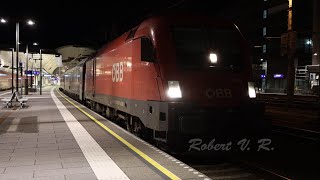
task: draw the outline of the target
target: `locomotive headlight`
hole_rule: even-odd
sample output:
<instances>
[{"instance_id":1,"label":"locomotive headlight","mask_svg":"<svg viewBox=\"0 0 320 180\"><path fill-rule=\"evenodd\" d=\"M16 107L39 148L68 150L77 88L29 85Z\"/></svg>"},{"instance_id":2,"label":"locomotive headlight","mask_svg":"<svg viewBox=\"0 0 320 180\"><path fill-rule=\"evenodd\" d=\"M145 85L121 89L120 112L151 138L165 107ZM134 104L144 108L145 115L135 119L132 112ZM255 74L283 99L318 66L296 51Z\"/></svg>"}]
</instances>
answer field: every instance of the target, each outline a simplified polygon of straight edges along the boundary
<instances>
[{"instance_id":1,"label":"locomotive headlight","mask_svg":"<svg viewBox=\"0 0 320 180\"><path fill-rule=\"evenodd\" d=\"M248 93L250 98L256 98L256 94L254 86L254 83L252 82L248 82Z\"/></svg>"},{"instance_id":2,"label":"locomotive headlight","mask_svg":"<svg viewBox=\"0 0 320 180\"><path fill-rule=\"evenodd\" d=\"M214 64L218 62L217 61L218 59L217 54L213 53L211 53L210 52L209 57L210 62Z\"/></svg>"},{"instance_id":3,"label":"locomotive headlight","mask_svg":"<svg viewBox=\"0 0 320 180\"><path fill-rule=\"evenodd\" d=\"M182 97L181 90L179 85L179 81L168 81L168 88L167 95L171 98L180 98Z\"/></svg>"}]
</instances>

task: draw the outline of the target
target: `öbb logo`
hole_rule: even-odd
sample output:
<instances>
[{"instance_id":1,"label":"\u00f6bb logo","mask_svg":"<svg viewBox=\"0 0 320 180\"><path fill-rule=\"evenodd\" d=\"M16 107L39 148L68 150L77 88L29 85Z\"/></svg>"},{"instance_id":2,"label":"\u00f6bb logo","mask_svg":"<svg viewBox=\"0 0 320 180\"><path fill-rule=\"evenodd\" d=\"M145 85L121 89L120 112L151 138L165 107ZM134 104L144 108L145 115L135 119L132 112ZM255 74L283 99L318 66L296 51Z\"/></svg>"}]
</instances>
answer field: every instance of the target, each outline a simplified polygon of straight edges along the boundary
<instances>
[{"instance_id":1,"label":"\u00f6bb logo","mask_svg":"<svg viewBox=\"0 0 320 180\"><path fill-rule=\"evenodd\" d=\"M215 97L218 98L232 98L232 93L231 89L224 88L220 88L214 89L208 88L210 89L207 89L205 93L208 98L210 99Z\"/></svg>"},{"instance_id":2,"label":"\u00f6bb logo","mask_svg":"<svg viewBox=\"0 0 320 180\"><path fill-rule=\"evenodd\" d=\"M118 62L120 63L114 63L112 67L112 82L122 82L123 80L123 75L124 63L122 62Z\"/></svg>"}]
</instances>

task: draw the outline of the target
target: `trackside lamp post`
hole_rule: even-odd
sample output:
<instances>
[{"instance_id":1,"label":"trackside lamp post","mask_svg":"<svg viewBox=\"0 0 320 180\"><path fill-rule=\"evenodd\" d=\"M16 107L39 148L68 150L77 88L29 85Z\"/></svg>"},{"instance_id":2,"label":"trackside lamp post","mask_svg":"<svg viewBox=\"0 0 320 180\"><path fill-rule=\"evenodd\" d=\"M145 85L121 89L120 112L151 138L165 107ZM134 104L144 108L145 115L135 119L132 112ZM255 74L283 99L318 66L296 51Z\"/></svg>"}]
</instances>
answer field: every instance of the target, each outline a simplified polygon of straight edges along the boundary
<instances>
[{"instance_id":1,"label":"trackside lamp post","mask_svg":"<svg viewBox=\"0 0 320 180\"><path fill-rule=\"evenodd\" d=\"M20 21L16 22L16 92L18 92L19 86L19 22ZM32 25L36 24L31 20L28 20L27 23L28 25ZM21 78L22 80L22 76L21 74ZM22 69L21 70L22 72Z\"/></svg>"},{"instance_id":2,"label":"trackside lamp post","mask_svg":"<svg viewBox=\"0 0 320 180\"><path fill-rule=\"evenodd\" d=\"M297 32L293 31L292 20L293 17L292 12L293 8L292 7L292 0L289 0L288 13L288 32L287 30L288 36L287 42L288 54L288 60L287 79L287 106L289 106L293 101L294 96L295 76L294 56L296 48L296 33Z\"/></svg>"},{"instance_id":3,"label":"trackside lamp post","mask_svg":"<svg viewBox=\"0 0 320 180\"><path fill-rule=\"evenodd\" d=\"M19 68L22 68L21 69L21 84L22 82L23 70L22 63L23 62L19 63L19 21L16 21L16 43L15 41L16 49L16 68L15 66L16 72L16 87L15 92L13 86L14 82L13 77L14 79L14 73L13 69L14 69L13 65L14 57L13 59L14 50L12 47L12 82L11 80L12 91L13 95L15 93L19 93ZM32 25L36 24L31 20L28 20L27 23L28 25ZM1 18L0 21L0 23L7 23L7 20L3 18ZM27 81L25 85L26 87L26 93L27 95L28 86ZM23 94L22 89L22 83L21 86L21 95ZM27 61L28 63L28 60ZM19 66L20 64L20 67ZM17 94L16 95L17 97Z\"/></svg>"}]
</instances>

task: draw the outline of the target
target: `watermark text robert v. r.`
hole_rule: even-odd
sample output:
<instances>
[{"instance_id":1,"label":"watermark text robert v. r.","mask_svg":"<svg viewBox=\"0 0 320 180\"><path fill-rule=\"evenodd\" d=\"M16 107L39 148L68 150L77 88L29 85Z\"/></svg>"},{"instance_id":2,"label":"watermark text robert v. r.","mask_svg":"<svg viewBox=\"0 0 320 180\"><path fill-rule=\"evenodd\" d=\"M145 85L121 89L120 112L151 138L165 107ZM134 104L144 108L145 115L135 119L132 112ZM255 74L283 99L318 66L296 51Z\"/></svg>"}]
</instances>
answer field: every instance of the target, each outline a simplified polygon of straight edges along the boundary
<instances>
[{"instance_id":1,"label":"watermark text robert v. r.","mask_svg":"<svg viewBox=\"0 0 320 180\"><path fill-rule=\"evenodd\" d=\"M216 143L216 141L217 140L213 139L208 143L209 144L203 143L202 139L198 138L193 138L195 139L191 139L188 141L190 145L189 144L189 149L188 151L194 150L199 151L229 151L233 148L237 148L241 151L250 150L251 148L252 143L251 140L245 138L240 140L235 143L234 143L230 141L226 143ZM258 146L257 149L257 151L263 150L267 151L271 151L275 149L273 147L269 147L271 143L271 139L265 138L261 139L260 139L256 142Z\"/></svg>"}]
</instances>

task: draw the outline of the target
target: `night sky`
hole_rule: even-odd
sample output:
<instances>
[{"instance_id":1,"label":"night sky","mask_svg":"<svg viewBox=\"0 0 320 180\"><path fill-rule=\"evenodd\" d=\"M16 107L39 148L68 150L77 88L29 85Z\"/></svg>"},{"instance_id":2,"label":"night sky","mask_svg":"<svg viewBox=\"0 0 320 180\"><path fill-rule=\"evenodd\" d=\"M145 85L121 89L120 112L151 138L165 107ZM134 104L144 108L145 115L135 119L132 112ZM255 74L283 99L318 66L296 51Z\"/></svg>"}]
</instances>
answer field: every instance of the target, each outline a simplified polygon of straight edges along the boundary
<instances>
[{"instance_id":1,"label":"night sky","mask_svg":"<svg viewBox=\"0 0 320 180\"><path fill-rule=\"evenodd\" d=\"M14 46L15 42L15 22L20 20L20 42L27 43L38 42L42 48L56 48L64 45L75 44L97 48L101 47L105 43L113 39L136 25L149 15L165 11L174 11L179 10L193 12L201 12L216 15L223 16L233 20L239 26L243 33L249 40L253 41L258 32L257 28L258 24L260 5L249 0L236 1L232 0L217 1L211 0L167 0L131 1L127 0L105 1L90 0L84 3L79 1L33 1L10 1L2 2L0 9L0 17L3 17L11 21L6 24L0 24L0 44L10 46ZM25 20L29 18L34 19L37 24L32 27L25 25ZM247 5L251 4L251 8Z\"/></svg>"}]
</instances>

